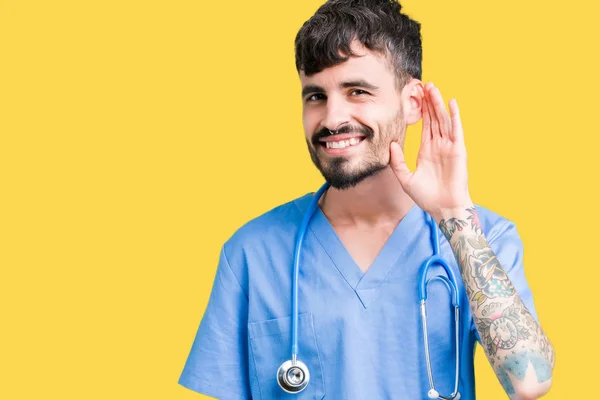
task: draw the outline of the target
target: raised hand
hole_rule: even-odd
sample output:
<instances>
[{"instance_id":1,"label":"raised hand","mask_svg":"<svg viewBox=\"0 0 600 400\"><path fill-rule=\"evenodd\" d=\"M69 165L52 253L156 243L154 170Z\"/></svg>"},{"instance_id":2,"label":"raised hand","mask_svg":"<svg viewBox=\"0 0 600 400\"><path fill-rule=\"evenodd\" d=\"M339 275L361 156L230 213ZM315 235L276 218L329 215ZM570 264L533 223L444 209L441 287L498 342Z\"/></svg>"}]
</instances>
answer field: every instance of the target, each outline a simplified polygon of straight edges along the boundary
<instances>
[{"instance_id":1,"label":"raised hand","mask_svg":"<svg viewBox=\"0 0 600 400\"><path fill-rule=\"evenodd\" d=\"M399 144L394 141L390 147L391 156L390 164L397 178L404 190L418 206L438 220L444 215L454 210L467 208L473 206L469 193L467 178L467 157L461 121L457 103L454 98L449 102L450 116L446 110L444 101L438 88L430 82L425 85L424 97L422 104L422 138L415 171L411 172L406 164L404 154Z\"/></svg>"}]
</instances>

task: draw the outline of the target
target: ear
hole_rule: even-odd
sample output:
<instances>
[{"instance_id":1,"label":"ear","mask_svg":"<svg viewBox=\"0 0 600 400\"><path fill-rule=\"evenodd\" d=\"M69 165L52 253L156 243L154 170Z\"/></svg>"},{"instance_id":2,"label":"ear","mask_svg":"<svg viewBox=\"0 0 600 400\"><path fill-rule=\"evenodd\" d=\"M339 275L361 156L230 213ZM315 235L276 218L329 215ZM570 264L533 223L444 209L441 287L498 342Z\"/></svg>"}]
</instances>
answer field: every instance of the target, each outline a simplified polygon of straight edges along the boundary
<instances>
[{"instance_id":1,"label":"ear","mask_svg":"<svg viewBox=\"0 0 600 400\"><path fill-rule=\"evenodd\" d=\"M417 79L412 79L403 87L401 96L404 113L404 120L408 126L409 125L416 124L422 117L422 107L424 95L425 92L423 83Z\"/></svg>"}]
</instances>

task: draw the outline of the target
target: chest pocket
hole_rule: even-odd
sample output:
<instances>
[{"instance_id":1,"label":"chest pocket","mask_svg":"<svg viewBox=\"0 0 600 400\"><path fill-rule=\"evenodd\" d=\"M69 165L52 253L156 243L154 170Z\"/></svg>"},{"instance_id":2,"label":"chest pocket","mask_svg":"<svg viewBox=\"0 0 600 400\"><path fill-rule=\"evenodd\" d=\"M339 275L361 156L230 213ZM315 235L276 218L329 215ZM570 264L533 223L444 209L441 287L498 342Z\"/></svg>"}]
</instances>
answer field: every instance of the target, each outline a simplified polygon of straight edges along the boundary
<instances>
[{"instance_id":1,"label":"chest pocket","mask_svg":"<svg viewBox=\"0 0 600 400\"><path fill-rule=\"evenodd\" d=\"M253 397L264 400L277 399L320 400L325 397L323 374L311 313L299 314L298 327L298 343L299 349L298 360L306 364L310 373L310 379L306 388L298 394L291 394L284 392L278 384L276 375L279 367L284 362L291 359L291 317L281 318L256 322L248 324L248 328L250 343L252 373L250 374Z\"/></svg>"}]
</instances>

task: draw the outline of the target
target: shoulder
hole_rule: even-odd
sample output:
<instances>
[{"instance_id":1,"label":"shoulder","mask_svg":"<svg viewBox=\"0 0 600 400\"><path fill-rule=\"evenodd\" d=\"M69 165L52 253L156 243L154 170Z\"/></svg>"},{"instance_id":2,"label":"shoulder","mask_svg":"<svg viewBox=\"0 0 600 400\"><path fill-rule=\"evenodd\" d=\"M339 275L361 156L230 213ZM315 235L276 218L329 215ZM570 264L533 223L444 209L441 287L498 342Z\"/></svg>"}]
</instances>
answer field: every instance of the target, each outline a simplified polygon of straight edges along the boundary
<instances>
[{"instance_id":1,"label":"shoulder","mask_svg":"<svg viewBox=\"0 0 600 400\"><path fill-rule=\"evenodd\" d=\"M252 219L240 227L227 241L223 247L227 255L245 249L261 247L274 241L294 236L297 229L300 224L305 206L310 200L311 194L307 194L303 196L276 207Z\"/></svg>"},{"instance_id":2,"label":"shoulder","mask_svg":"<svg viewBox=\"0 0 600 400\"><path fill-rule=\"evenodd\" d=\"M250 276L259 281L264 282L261 278L268 279L267 275L272 271L274 265L288 265L274 260L283 258L291 259L295 240L306 206L310 202L311 193L276 207L244 224L226 241L222 249L224 259L247 294L250 289Z\"/></svg>"}]
</instances>

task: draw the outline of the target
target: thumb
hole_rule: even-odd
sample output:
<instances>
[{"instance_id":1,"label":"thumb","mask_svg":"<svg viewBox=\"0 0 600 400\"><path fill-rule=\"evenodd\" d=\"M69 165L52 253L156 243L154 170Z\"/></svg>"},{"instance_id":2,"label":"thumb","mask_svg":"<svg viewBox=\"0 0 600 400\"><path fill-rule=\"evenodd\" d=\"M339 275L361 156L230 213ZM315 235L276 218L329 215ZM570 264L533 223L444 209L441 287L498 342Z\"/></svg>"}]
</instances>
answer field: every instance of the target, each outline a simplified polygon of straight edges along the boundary
<instances>
[{"instance_id":1,"label":"thumb","mask_svg":"<svg viewBox=\"0 0 600 400\"><path fill-rule=\"evenodd\" d=\"M405 161L405 158L401 146L396 142L392 142L390 146L390 165L396 176L401 185L405 188L412 177L413 173L409 169Z\"/></svg>"}]
</instances>

